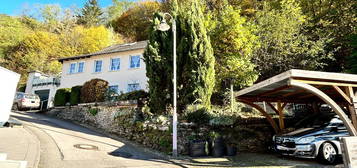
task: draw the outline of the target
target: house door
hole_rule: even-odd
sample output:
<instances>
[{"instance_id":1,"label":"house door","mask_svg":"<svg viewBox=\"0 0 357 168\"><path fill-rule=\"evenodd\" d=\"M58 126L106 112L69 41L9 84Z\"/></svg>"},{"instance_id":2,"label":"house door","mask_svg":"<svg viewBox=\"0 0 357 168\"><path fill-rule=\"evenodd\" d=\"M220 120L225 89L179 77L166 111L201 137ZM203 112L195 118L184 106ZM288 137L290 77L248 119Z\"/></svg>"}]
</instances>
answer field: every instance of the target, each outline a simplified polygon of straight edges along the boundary
<instances>
[{"instance_id":1,"label":"house door","mask_svg":"<svg viewBox=\"0 0 357 168\"><path fill-rule=\"evenodd\" d=\"M48 89L46 90L38 90L33 93L37 94L40 98L41 102L41 107L40 105L41 109L39 110L43 110L47 109L48 101L50 90Z\"/></svg>"}]
</instances>

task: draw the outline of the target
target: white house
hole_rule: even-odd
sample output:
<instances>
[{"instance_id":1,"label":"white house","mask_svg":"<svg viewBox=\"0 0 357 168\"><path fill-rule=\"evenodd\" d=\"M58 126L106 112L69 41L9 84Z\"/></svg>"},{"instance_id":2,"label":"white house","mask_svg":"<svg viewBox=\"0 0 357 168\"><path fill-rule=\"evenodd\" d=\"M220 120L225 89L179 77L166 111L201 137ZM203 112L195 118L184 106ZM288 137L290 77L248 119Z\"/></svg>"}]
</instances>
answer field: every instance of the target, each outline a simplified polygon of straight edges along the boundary
<instances>
[{"instance_id":1,"label":"white house","mask_svg":"<svg viewBox=\"0 0 357 168\"><path fill-rule=\"evenodd\" d=\"M77 85L82 85L86 82L94 78L102 79L108 81L110 88L118 91L118 93L123 92L127 92L140 89L147 90L147 81L145 64L143 60L143 53L148 41L141 41L139 42L131 43L127 44L115 45L94 53L83 55L58 59L62 64L62 71L60 88L70 88Z\"/></svg>"},{"instance_id":2,"label":"white house","mask_svg":"<svg viewBox=\"0 0 357 168\"><path fill-rule=\"evenodd\" d=\"M62 64L62 72L59 80L57 83L53 82L46 82L50 85L45 85L43 80L55 81L56 77L47 76L47 78L41 77L37 77L41 74L33 72L30 73L28 78L26 92L29 93L35 93L39 90L48 90L48 96L49 102L53 102L55 91L59 88L70 88L79 85L83 85L85 82L95 78L103 79L109 82L109 88L118 92L119 93L123 93L136 90L148 90L145 63L143 60L143 52L147 45L147 41L141 41L127 44L114 45L97 52L83 55L63 58L59 59ZM39 84L33 84L41 78ZM48 107L52 107L52 103L48 103Z\"/></svg>"}]
</instances>

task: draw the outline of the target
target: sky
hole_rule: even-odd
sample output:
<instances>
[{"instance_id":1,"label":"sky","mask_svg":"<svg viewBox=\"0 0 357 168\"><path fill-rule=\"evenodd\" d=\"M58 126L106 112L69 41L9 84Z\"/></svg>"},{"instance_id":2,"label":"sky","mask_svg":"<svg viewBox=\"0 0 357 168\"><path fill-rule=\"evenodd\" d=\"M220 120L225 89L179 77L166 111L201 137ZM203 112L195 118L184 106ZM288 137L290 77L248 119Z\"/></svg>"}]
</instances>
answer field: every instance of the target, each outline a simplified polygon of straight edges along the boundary
<instances>
[{"instance_id":1,"label":"sky","mask_svg":"<svg viewBox=\"0 0 357 168\"><path fill-rule=\"evenodd\" d=\"M62 8L67 8L73 6L80 8L85 4L86 0L0 0L0 14L6 14L14 16L16 15L20 15L24 9L32 8L33 7L39 4L57 4L61 5ZM98 0L99 3L101 7L106 7L112 4L112 0Z\"/></svg>"}]
</instances>

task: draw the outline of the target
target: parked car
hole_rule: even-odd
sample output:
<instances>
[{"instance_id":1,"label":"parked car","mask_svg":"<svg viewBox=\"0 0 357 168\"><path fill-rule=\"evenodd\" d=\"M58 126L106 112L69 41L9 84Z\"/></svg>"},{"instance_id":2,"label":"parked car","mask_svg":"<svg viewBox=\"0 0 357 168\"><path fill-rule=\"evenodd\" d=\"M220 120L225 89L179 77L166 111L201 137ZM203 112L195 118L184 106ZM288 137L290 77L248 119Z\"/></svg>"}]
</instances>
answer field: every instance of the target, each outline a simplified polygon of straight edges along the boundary
<instances>
[{"instance_id":1,"label":"parked car","mask_svg":"<svg viewBox=\"0 0 357 168\"><path fill-rule=\"evenodd\" d=\"M40 99L38 95L34 94L29 94L21 92L17 92L14 99L13 106L13 110L18 110L35 109L39 109L40 107Z\"/></svg>"},{"instance_id":2,"label":"parked car","mask_svg":"<svg viewBox=\"0 0 357 168\"><path fill-rule=\"evenodd\" d=\"M341 156L340 137L349 136L348 132L342 121L337 117L339 116L334 116L330 121L324 124L317 126L306 128L302 128L292 132L286 134L273 136L274 149L280 154L303 158L314 158L318 159L324 163L329 164L334 164L337 158Z\"/></svg>"}]
</instances>

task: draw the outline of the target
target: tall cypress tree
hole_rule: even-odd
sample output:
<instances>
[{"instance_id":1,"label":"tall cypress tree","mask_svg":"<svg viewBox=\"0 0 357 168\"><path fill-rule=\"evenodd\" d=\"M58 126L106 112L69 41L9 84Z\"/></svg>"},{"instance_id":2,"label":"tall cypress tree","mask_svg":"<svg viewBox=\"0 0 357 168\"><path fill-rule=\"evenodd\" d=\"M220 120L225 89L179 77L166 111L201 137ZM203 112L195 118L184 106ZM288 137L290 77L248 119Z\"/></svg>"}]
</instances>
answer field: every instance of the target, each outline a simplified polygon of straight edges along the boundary
<instances>
[{"instance_id":1,"label":"tall cypress tree","mask_svg":"<svg viewBox=\"0 0 357 168\"><path fill-rule=\"evenodd\" d=\"M183 2L179 4L174 0L172 3L172 12L177 24L177 74L178 96L178 106L180 110L186 105L195 103L199 103L210 109L210 99L212 94L215 81L214 61L213 51L204 23L202 10L202 6L198 0ZM149 79L150 105L153 113L163 113L170 105L172 101L172 94L173 90L172 81L173 75L172 60L172 31L161 32L156 29L156 25L162 20L162 15L156 14L154 18L152 26L150 30L149 44L144 53L144 61L146 62L147 76Z\"/></svg>"},{"instance_id":2,"label":"tall cypress tree","mask_svg":"<svg viewBox=\"0 0 357 168\"><path fill-rule=\"evenodd\" d=\"M99 25L103 20L103 16L102 18L103 13L101 9L98 4L97 0L88 0L85 4L81 11L77 16L78 20L78 23L89 27Z\"/></svg>"}]
</instances>

